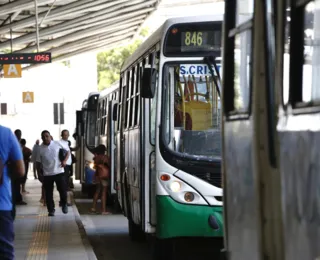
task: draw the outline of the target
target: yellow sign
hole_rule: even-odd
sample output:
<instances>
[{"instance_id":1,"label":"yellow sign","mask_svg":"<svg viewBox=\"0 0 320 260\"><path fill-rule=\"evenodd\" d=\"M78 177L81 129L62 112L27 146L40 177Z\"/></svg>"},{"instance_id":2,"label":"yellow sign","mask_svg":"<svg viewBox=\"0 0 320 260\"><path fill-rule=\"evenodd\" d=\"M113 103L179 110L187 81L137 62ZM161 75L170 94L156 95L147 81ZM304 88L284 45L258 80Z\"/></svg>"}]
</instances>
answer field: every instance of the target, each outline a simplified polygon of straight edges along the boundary
<instances>
[{"instance_id":1,"label":"yellow sign","mask_svg":"<svg viewBox=\"0 0 320 260\"><path fill-rule=\"evenodd\" d=\"M21 64L4 64L3 67L4 74L4 78L20 78L22 77L22 73Z\"/></svg>"},{"instance_id":2,"label":"yellow sign","mask_svg":"<svg viewBox=\"0 0 320 260\"><path fill-rule=\"evenodd\" d=\"M23 95L22 94L23 102L24 103L34 103L34 92L24 92L22 93Z\"/></svg>"}]
</instances>

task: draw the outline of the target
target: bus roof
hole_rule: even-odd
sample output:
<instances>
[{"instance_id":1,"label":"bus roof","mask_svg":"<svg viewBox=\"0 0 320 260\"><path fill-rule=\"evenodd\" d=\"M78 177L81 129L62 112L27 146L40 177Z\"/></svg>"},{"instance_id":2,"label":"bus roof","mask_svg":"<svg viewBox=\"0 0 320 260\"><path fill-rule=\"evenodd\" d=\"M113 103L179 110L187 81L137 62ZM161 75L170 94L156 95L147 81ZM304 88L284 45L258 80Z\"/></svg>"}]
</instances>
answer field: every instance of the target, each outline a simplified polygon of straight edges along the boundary
<instances>
[{"instance_id":1,"label":"bus roof","mask_svg":"<svg viewBox=\"0 0 320 260\"><path fill-rule=\"evenodd\" d=\"M223 21L223 15L207 15L205 16L195 16L179 17L167 19L162 26L161 26L141 44L133 54L128 58L126 60L123 64L121 69L121 73L124 71L139 59L146 52L157 43L161 41L165 35L164 34L168 29L168 28L174 24L180 23L197 22Z\"/></svg>"}]
</instances>

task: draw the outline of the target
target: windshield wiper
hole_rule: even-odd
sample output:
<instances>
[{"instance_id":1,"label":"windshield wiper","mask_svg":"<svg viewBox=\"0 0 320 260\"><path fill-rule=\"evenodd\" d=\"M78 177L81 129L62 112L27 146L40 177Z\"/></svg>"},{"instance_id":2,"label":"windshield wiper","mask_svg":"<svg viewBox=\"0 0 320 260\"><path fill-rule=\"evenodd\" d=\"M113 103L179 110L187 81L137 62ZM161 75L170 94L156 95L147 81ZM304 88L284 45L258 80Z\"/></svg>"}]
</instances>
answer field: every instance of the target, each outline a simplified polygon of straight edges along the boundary
<instances>
[{"instance_id":1,"label":"windshield wiper","mask_svg":"<svg viewBox=\"0 0 320 260\"><path fill-rule=\"evenodd\" d=\"M214 82L216 86L219 97L221 97L221 79L217 64L215 59L217 58L214 56L206 56L205 58L204 56L204 61L209 68L209 70L212 76ZM212 68L213 67L216 73L217 77L216 78L214 72Z\"/></svg>"}]
</instances>

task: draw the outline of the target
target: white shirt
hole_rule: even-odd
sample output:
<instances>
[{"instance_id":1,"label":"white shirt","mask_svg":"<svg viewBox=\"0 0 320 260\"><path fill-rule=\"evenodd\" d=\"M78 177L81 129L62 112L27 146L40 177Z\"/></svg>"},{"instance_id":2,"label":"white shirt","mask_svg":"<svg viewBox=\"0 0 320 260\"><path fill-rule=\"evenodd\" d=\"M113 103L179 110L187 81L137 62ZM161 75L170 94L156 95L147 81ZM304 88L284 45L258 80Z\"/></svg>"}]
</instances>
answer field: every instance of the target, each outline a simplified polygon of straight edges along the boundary
<instances>
[{"instance_id":1,"label":"white shirt","mask_svg":"<svg viewBox=\"0 0 320 260\"><path fill-rule=\"evenodd\" d=\"M40 145L35 144L32 150L32 154L31 158L32 162L36 162L37 158L39 153Z\"/></svg>"},{"instance_id":2,"label":"white shirt","mask_svg":"<svg viewBox=\"0 0 320 260\"><path fill-rule=\"evenodd\" d=\"M61 163L59 157L59 150L62 148L60 143L56 141L51 141L49 145L48 146L43 144L40 145L39 150L36 161L41 163L42 164L43 172L44 176L50 176L59 174L64 172L64 168L60 167Z\"/></svg>"},{"instance_id":3,"label":"white shirt","mask_svg":"<svg viewBox=\"0 0 320 260\"><path fill-rule=\"evenodd\" d=\"M71 165L72 164L72 160L70 148L68 142L69 141L66 141L62 139L61 138L60 143L63 148L64 149L68 151L69 151L70 154L68 159L66 163L67 165Z\"/></svg>"}]
</instances>

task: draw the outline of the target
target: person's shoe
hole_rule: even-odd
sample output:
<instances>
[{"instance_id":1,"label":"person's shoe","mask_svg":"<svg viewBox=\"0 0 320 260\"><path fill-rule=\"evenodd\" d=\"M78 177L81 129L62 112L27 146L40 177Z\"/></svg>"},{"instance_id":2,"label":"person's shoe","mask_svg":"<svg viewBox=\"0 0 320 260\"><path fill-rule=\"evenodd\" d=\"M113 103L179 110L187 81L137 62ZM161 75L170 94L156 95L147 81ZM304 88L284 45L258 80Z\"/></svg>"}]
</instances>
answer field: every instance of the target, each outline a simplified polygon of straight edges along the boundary
<instances>
[{"instance_id":1,"label":"person's shoe","mask_svg":"<svg viewBox=\"0 0 320 260\"><path fill-rule=\"evenodd\" d=\"M62 207L62 212L65 214L69 213L68 212L68 208L67 204L63 206Z\"/></svg>"},{"instance_id":2,"label":"person's shoe","mask_svg":"<svg viewBox=\"0 0 320 260\"><path fill-rule=\"evenodd\" d=\"M49 217L53 217L55 214L55 212L53 211L49 212L48 215Z\"/></svg>"}]
</instances>

